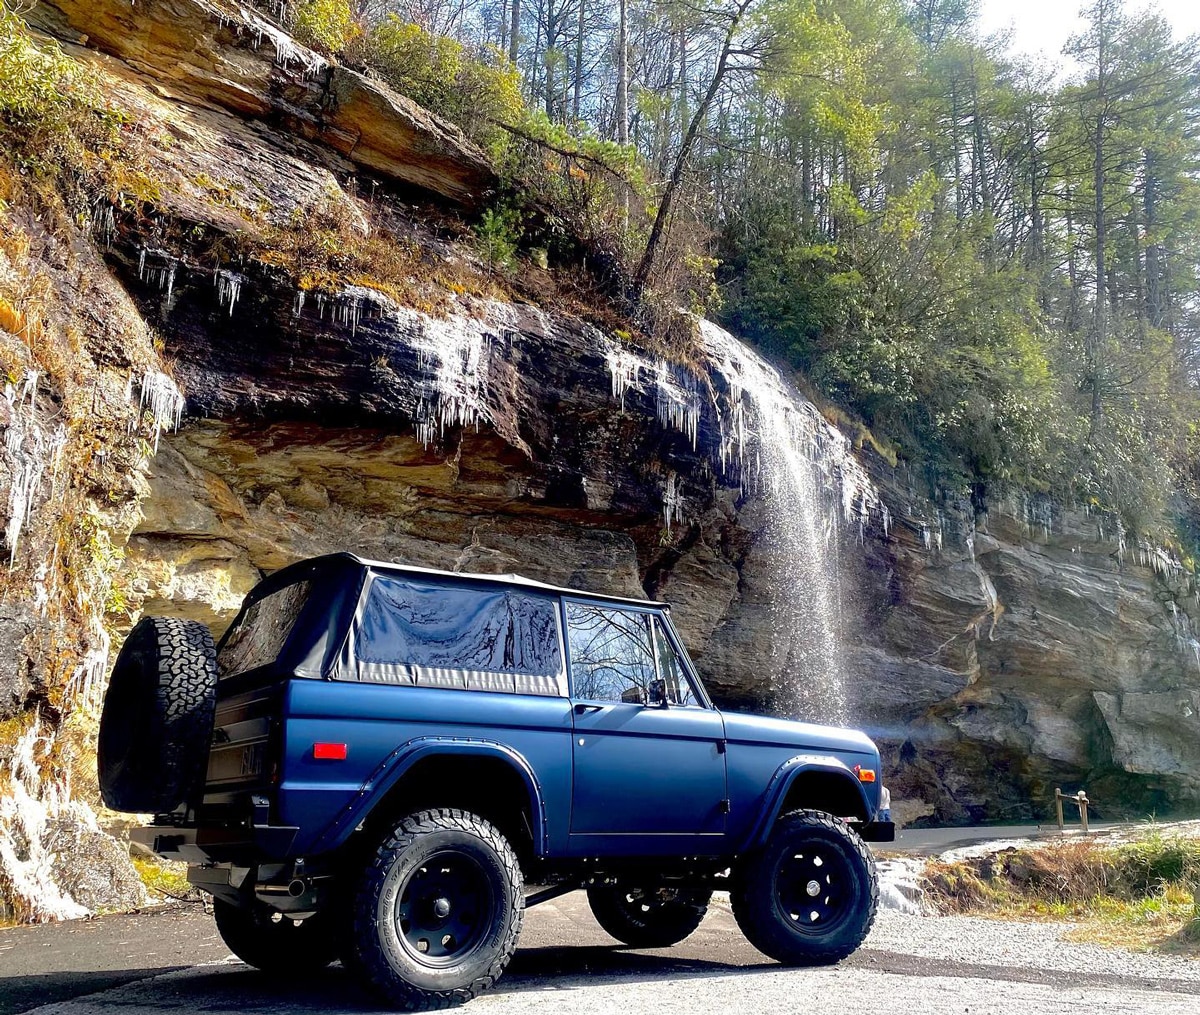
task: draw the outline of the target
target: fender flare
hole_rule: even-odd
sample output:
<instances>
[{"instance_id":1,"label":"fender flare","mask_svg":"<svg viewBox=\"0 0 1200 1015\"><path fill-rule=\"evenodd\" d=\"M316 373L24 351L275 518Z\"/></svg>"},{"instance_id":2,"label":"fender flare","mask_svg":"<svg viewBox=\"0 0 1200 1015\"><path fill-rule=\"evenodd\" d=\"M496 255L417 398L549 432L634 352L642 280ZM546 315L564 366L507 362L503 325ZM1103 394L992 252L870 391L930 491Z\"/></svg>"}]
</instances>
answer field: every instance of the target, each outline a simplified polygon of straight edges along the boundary
<instances>
[{"instance_id":1,"label":"fender flare","mask_svg":"<svg viewBox=\"0 0 1200 1015\"><path fill-rule=\"evenodd\" d=\"M849 791L851 787L861 802L862 811L868 821L871 813L871 808L862 784L846 764L835 756L806 754L794 756L777 769L768 785L764 805L747 841L751 847L758 847L765 843L792 786L798 778L808 773L819 772L836 776L846 782Z\"/></svg>"},{"instance_id":2,"label":"fender flare","mask_svg":"<svg viewBox=\"0 0 1200 1015\"><path fill-rule=\"evenodd\" d=\"M428 736L415 738L401 745L383 760L362 786L355 797L321 835L314 845L314 851L327 851L339 847L380 802L417 763L434 756L477 757L503 761L520 776L529 797L534 849L537 856L544 856L548 850L546 813L543 793L533 769L523 756L505 744L483 739Z\"/></svg>"}]
</instances>

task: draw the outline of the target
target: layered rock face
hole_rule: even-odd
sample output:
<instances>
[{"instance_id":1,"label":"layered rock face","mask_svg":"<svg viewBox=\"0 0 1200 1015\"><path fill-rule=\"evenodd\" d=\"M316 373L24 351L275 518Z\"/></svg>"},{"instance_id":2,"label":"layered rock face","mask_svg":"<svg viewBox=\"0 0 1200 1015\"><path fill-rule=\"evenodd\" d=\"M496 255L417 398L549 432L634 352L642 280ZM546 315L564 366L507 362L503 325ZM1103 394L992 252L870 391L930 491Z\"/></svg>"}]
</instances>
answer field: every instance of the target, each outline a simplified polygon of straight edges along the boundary
<instances>
[{"instance_id":1,"label":"layered rock face","mask_svg":"<svg viewBox=\"0 0 1200 1015\"><path fill-rule=\"evenodd\" d=\"M951 499L868 455L846 459L842 440L796 398L788 440L796 469L820 488L821 525L788 526L760 451L779 436L744 398L740 375L710 348L688 366L666 363L556 309L444 290L429 298L437 313L419 313L366 283L302 288L290 272L260 260L214 263L212 236L241 237L285 224L320 201L372 229L355 175L366 169L410 200L470 205L492 184L489 172L466 141L404 100L359 77L253 28L264 16L218 0L140 0L131 11L112 0L85 5L64 0L43 8L46 28L104 51L87 54L153 137L166 130L179 142L155 144L148 158L164 185L154 219L120 218L104 248L108 267L158 334L189 404L181 432L162 437L119 578L126 623L139 611L197 617L221 631L260 576L295 559L335 549L457 570L521 573L556 583L666 599L708 685L722 705L802 709L818 720L840 712L879 738L898 815L907 820L1021 819L1049 814L1054 786L1088 788L1102 817L1190 809L1200 802L1200 666L1190 624L1196 601L1180 569L1122 536L1114 520L1027 500ZM814 678L796 555L822 553L828 581L824 618L840 648L839 691ZM421 232L415 241L438 264L470 256ZM34 620L0 612L0 631Z\"/></svg>"},{"instance_id":2,"label":"layered rock face","mask_svg":"<svg viewBox=\"0 0 1200 1015\"><path fill-rule=\"evenodd\" d=\"M937 820L1021 819L1048 815L1055 787L1086 788L1102 815L1142 816L1195 809L1200 793L1199 659L1194 627L1197 601L1194 581L1167 554L1126 537L1113 516L1059 507L1039 498L1015 497L976 509L965 501L943 505L931 528L900 524L897 541L867 549L862 587L869 636L852 655L869 692L862 699L864 717L887 743L901 814L930 809ZM913 501L901 483L886 475L884 496L899 506Z\"/></svg>"}]
</instances>

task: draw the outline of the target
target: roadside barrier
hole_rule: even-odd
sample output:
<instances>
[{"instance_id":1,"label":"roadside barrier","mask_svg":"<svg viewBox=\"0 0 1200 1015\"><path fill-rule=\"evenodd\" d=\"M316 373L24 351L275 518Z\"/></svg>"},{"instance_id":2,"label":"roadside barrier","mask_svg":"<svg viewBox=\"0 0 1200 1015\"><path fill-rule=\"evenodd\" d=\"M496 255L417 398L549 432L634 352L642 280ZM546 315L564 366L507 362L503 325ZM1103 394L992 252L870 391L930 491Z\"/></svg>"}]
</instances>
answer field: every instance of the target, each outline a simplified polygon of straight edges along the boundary
<instances>
[{"instance_id":1,"label":"roadside barrier","mask_svg":"<svg viewBox=\"0 0 1200 1015\"><path fill-rule=\"evenodd\" d=\"M1064 794L1061 789L1056 787L1055 792L1056 813L1058 826L1060 833L1065 832L1064 821L1063 801L1067 801L1078 806L1080 815L1081 831L1085 834L1089 833L1088 812L1089 800L1084 791L1080 790L1074 794Z\"/></svg>"}]
</instances>

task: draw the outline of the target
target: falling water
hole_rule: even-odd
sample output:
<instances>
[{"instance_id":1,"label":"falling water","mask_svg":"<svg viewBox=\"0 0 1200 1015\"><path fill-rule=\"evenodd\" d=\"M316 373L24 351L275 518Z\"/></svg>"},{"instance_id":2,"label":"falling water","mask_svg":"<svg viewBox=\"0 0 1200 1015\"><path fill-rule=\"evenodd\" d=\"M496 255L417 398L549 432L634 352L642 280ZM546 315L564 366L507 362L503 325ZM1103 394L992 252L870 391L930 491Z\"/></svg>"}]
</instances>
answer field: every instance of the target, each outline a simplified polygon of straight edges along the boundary
<instances>
[{"instance_id":1,"label":"falling water","mask_svg":"<svg viewBox=\"0 0 1200 1015\"><path fill-rule=\"evenodd\" d=\"M860 541L873 511L881 506L872 485L852 455L848 439L823 419L815 407L789 389L776 370L726 331L704 320L698 326L716 384L714 401L720 430L720 458L748 492L763 497L766 519L763 543L771 559L770 602L773 629L785 658L773 693L777 712L835 722L849 720L838 633L844 628L837 551L841 526L848 526Z\"/></svg>"}]
</instances>

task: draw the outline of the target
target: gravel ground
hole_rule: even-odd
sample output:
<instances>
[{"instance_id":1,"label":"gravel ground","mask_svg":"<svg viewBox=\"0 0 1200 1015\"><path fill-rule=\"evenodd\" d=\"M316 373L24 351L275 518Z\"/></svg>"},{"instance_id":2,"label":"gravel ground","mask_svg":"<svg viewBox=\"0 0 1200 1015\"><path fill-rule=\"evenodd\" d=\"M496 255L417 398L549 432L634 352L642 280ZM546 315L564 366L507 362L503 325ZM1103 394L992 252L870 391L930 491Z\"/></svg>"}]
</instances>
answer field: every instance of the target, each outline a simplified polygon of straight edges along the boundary
<instances>
[{"instance_id":1,"label":"gravel ground","mask_svg":"<svg viewBox=\"0 0 1200 1015\"><path fill-rule=\"evenodd\" d=\"M864 947L868 948L966 964L1131 977L1140 979L1182 981L1200 984L1200 961L1186 957L1137 952L1063 940L1076 925L1069 923L1028 923L969 916L919 917L882 910Z\"/></svg>"},{"instance_id":2,"label":"gravel ground","mask_svg":"<svg viewBox=\"0 0 1200 1015\"><path fill-rule=\"evenodd\" d=\"M883 910L863 949L833 968L785 969L763 958L740 934L725 897L717 897L699 931L675 948L647 952L620 947L598 928L579 892L531 910L514 963L494 990L471 1004L463 1015L545 1012L549 1015L683 1015L712 1011L730 1015L765 1015L802 1010L805 1015L846 1015L847 1011L888 1015L1043 1015L1102 1012L1115 1015L1196 1015L1200 1010L1200 961L1065 942L1070 924L1024 923L969 917L933 917ZM314 976L301 970L281 980L268 978L234 960L215 934L211 917L196 907L179 907L156 916L135 915L0 932L0 1015L230 1015L367 1015L380 1012L378 1003L339 968Z\"/></svg>"}]
</instances>

